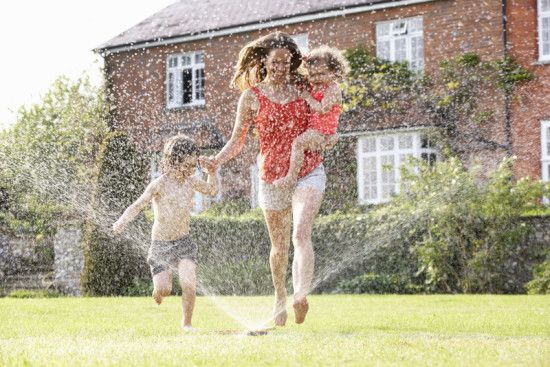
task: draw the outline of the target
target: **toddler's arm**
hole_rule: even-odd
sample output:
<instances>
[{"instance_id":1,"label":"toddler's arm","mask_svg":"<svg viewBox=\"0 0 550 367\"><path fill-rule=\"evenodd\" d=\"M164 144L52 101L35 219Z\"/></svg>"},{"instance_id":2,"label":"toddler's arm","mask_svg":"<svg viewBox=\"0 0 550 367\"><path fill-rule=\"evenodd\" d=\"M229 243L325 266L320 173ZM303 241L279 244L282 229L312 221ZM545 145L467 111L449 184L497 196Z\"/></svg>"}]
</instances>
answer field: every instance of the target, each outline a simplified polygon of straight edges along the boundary
<instances>
[{"instance_id":1,"label":"toddler's arm","mask_svg":"<svg viewBox=\"0 0 550 367\"><path fill-rule=\"evenodd\" d=\"M318 101L312 97L310 93L306 91L302 93L302 97L309 105L314 111L323 114L329 112L332 107L336 104L341 104L342 102L341 92L340 89L336 83L332 83L327 89L322 100Z\"/></svg>"},{"instance_id":2,"label":"toddler's arm","mask_svg":"<svg viewBox=\"0 0 550 367\"><path fill-rule=\"evenodd\" d=\"M143 194L133 203L128 207L117 221L113 225L113 230L116 234L120 234L123 230L125 226L133 220L149 203L152 199L157 190L158 178L148 185Z\"/></svg>"},{"instance_id":3,"label":"toddler's arm","mask_svg":"<svg viewBox=\"0 0 550 367\"><path fill-rule=\"evenodd\" d=\"M303 152L306 150L317 151L321 151L327 149L327 147L334 145L330 143L332 140L332 136L337 134L327 135L323 134L314 129L310 128L303 133L298 136L294 141L292 145L292 151L297 150Z\"/></svg>"}]
</instances>

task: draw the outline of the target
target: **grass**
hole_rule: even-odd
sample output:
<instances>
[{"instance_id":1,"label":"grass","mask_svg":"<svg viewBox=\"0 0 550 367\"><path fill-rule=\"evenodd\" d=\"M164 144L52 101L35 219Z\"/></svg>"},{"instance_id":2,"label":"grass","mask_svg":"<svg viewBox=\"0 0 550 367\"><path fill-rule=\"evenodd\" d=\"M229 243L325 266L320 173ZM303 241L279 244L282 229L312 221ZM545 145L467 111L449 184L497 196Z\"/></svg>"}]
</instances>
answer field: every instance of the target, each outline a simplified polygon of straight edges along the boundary
<instances>
[{"instance_id":1,"label":"grass","mask_svg":"<svg viewBox=\"0 0 550 367\"><path fill-rule=\"evenodd\" d=\"M550 366L550 296L334 296L310 296L311 311L304 325L295 325L290 314L288 326L270 332L264 336L244 336L237 334L223 334L227 330L238 330L243 328L222 309L252 320L260 320L269 315L271 297L222 297L215 299L199 297L195 311L194 324L198 331L186 334L179 330L180 302L177 297L170 297L158 308L150 298L98 298L0 299L0 366L67 366L104 365L128 366L141 365L257 366L384 365L502 366L507 365Z\"/></svg>"}]
</instances>

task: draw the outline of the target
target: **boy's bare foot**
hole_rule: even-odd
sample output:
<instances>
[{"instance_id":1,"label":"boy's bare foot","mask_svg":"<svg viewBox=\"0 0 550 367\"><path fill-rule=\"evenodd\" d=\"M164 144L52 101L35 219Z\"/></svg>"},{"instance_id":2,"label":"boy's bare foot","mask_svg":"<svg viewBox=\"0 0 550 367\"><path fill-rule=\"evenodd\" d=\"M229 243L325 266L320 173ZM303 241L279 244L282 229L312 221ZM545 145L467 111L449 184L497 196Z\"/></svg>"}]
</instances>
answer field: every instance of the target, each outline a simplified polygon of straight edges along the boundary
<instances>
[{"instance_id":1,"label":"boy's bare foot","mask_svg":"<svg viewBox=\"0 0 550 367\"><path fill-rule=\"evenodd\" d=\"M274 322L276 326L283 326L285 325L287 320L286 301L285 299L281 299L276 301L274 308Z\"/></svg>"},{"instance_id":2,"label":"boy's bare foot","mask_svg":"<svg viewBox=\"0 0 550 367\"><path fill-rule=\"evenodd\" d=\"M308 302L306 298L303 298L303 299L299 301L295 301L293 305L295 316L295 321L298 325L304 322L309 308Z\"/></svg>"},{"instance_id":3,"label":"boy's bare foot","mask_svg":"<svg viewBox=\"0 0 550 367\"><path fill-rule=\"evenodd\" d=\"M183 331L186 332L193 332L197 330L190 325L183 325L182 328Z\"/></svg>"},{"instance_id":4,"label":"boy's bare foot","mask_svg":"<svg viewBox=\"0 0 550 367\"><path fill-rule=\"evenodd\" d=\"M285 176L285 177L275 180L273 183L274 186L283 187L281 188L291 187L295 184L296 180L289 176Z\"/></svg>"},{"instance_id":5,"label":"boy's bare foot","mask_svg":"<svg viewBox=\"0 0 550 367\"><path fill-rule=\"evenodd\" d=\"M153 290L153 291L152 295L154 299L158 306L159 305L162 303L163 297L157 290Z\"/></svg>"}]
</instances>

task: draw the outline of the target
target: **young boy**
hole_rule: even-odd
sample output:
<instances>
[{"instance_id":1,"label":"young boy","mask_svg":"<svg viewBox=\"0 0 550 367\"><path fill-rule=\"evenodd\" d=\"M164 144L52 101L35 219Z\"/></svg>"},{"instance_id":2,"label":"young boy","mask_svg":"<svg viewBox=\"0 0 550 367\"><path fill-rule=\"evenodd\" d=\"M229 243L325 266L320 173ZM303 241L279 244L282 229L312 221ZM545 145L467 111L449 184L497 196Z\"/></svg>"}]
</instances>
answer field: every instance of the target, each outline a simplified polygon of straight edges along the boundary
<instances>
[{"instance_id":1,"label":"young boy","mask_svg":"<svg viewBox=\"0 0 550 367\"><path fill-rule=\"evenodd\" d=\"M133 204L128 207L122 215L113 225L113 230L116 234L120 234L126 225L130 222L152 201L154 216L154 221L152 229L152 242L148 253L147 262L150 266L153 279L154 289L152 295L157 304L161 304L163 298L171 293L172 279L171 271L176 271L179 276L182 292L183 319L182 326L184 330L190 330L196 291L196 277L195 273L198 249L189 236L190 214L193 204L194 190L213 197L218 191L218 183L216 175L211 166L207 166L208 178L207 183L194 175L199 159L199 149L192 140L183 135L177 135L167 141L164 148L162 160L163 174L151 182L140 197Z\"/></svg>"}]
</instances>

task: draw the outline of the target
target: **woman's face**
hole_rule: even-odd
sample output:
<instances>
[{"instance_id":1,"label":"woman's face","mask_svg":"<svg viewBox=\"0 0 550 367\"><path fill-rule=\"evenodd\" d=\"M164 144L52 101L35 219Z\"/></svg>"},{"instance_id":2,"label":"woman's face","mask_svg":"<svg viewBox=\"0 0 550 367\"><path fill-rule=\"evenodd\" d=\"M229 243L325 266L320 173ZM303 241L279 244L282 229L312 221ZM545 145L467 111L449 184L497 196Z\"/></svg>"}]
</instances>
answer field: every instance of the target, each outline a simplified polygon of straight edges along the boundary
<instances>
[{"instance_id":1,"label":"woman's face","mask_svg":"<svg viewBox=\"0 0 550 367\"><path fill-rule=\"evenodd\" d=\"M289 80L291 63L291 58L292 56L290 51L286 49L282 48L278 48L270 51L266 59L266 66L268 75L271 81L276 82L285 82Z\"/></svg>"}]
</instances>

